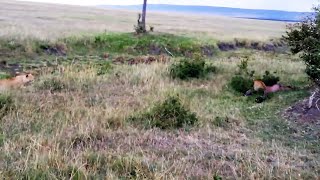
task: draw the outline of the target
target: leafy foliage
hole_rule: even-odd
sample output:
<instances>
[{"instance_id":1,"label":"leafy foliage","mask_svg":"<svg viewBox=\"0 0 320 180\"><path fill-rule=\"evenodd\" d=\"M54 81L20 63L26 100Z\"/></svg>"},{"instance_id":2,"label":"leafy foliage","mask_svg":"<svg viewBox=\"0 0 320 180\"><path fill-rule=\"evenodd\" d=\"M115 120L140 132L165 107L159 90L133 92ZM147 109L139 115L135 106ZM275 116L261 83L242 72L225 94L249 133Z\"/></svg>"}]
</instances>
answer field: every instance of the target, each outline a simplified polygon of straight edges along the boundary
<instances>
[{"instance_id":1,"label":"leafy foliage","mask_svg":"<svg viewBox=\"0 0 320 180\"><path fill-rule=\"evenodd\" d=\"M146 123L147 127L157 127L163 129L168 129L181 128L187 125L187 126L191 126L195 124L198 120L196 114L191 112L184 107L181 103L179 98L178 97L170 96L163 102L158 103L148 112L136 117L133 117L129 118L130 121L135 122L141 122Z\"/></svg>"},{"instance_id":2,"label":"leafy foliage","mask_svg":"<svg viewBox=\"0 0 320 180\"><path fill-rule=\"evenodd\" d=\"M216 67L215 66L206 64L204 60L198 60L184 59L170 66L170 76L173 78L178 78L183 80L191 78L202 78L211 73L216 71Z\"/></svg>"},{"instance_id":3,"label":"leafy foliage","mask_svg":"<svg viewBox=\"0 0 320 180\"><path fill-rule=\"evenodd\" d=\"M271 75L269 71L265 71L265 75L264 73L262 80L265 84L267 86L272 86L278 83L280 79L279 77L272 74Z\"/></svg>"},{"instance_id":4,"label":"leafy foliage","mask_svg":"<svg viewBox=\"0 0 320 180\"><path fill-rule=\"evenodd\" d=\"M313 9L315 10L314 16L310 16L305 18L301 23L297 23L287 27L287 31L285 36L283 37L290 47L293 54L300 54L300 56L306 65L306 72L312 81L313 80L320 87L320 11L319 6Z\"/></svg>"},{"instance_id":5,"label":"leafy foliage","mask_svg":"<svg viewBox=\"0 0 320 180\"><path fill-rule=\"evenodd\" d=\"M244 76L237 75L233 77L232 78L230 84L231 88L237 92L242 93L244 93L250 89L252 89L253 85L253 83L252 79L244 77Z\"/></svg>"}]
</instances>

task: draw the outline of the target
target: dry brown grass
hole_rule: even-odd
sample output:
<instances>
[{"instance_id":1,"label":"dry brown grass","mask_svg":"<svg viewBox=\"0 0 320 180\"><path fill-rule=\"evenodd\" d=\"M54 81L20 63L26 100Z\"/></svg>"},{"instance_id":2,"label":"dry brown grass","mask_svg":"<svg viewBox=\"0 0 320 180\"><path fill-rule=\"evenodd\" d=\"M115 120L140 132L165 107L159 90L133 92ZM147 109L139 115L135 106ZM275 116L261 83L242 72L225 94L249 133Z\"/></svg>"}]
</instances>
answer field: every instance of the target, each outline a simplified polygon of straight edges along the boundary
<instances>
[{"instance_id":1,"label":"dry brown grass","mask_svg":"<svg viewBox=\"0 0 320 180\"><path fill-rule=\"evenodd\" d=\"M2 0L0 2L0 37L12 37L19 38L34 37L42 39L55 39L64 36L79 34L91 34L97 32L111 31L120 32L132 32L137 19L137 12L130 11L94 8L92 7L82 7L62 5L45 4ZM250 20L224 17L218 16L203 16L180 14L157 13L149 12L147 18L148 24L154 26L156 32L165 32L198 37L204 40L211 38L222 40L229 40L235 38L243 38L257 40L267 40L270 38L279 38L285 29L285 23L279 22Z\"/></svg>"},{"instance_id":2,"label":"dry brown grass","mask_svg":"<svg viewBox=\"0 0 320 180\"><path fill-rule=\"evenodd\" d=\"M298 148L294 150L277 141L264 142L259 138L247 127L241 105L237 103L231 104L238 98L232 95L232 100L224 99L219 96L231 96L228 92L224 94L224 88L236 68L239 58L228 62L223 57L214 61L220 72L206 80L195 80L184 82L169 79L167 70L169 64L155 63L148 65L141 64L132 66L117 65L111 74L97 77L95 68L87 65L74 65L66 66L63 74L54 75L44 70L34 85L25 90L11 93L18 108L10 112L2 120L2 128L5 140L1 149L6 165L0 163L0 167L7 167L0 174L5 177L11 172L17 175L25 173L30 176L39 176L38 172L47 173L51 177L58 177L57 173L67 171L69 167L73 167L87 178L94 175L97 179L99 174L108 179L115 179L120 176L127 176L134 171L136 179L176 179L193 178L211 179L216 175L229 179L293 179L316 178L316 173L311 169L319 167L317 154L313 154L308 150ZM169 94L179 93L184 105L190 107L191 111L196 112L200 119L199 127L192 128L188 131L163 131L156 129L136 129L125 121L127 117L151 106L156 102L163 99ZM277 70L281 70L285 66L286 62L263 58L259 54L260 60L250 62L252 67L263 70L267 68L263 64L268 63ZM65 87L60 91L56 91L52 94L41 87L43 81L49 81L53 79L58 80ZM229 128L224 128L212 126L212 122L215 116L223 117L227 116L231 119ZM280 71L280 76L286 81L294 80L295 77L286 79L287 73L304 71L300 62L292 62L290 70L285 72ZM249 103L247 108L258 108L253 104ZM197 92L201 94L190 95L190 92Z\"/></svg>"}]
</instances>

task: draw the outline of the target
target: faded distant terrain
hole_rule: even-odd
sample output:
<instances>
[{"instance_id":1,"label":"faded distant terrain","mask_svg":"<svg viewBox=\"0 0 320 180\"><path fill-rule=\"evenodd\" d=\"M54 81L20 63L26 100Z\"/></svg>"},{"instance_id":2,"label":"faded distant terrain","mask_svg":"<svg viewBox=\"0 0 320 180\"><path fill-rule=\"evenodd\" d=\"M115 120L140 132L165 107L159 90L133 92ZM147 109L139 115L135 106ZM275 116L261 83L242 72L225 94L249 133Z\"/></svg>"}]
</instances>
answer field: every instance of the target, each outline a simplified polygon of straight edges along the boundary
<instances>
[{"instance_id":1,"label":"faded distant terrain","mask_svg":"<svg viewBox=\"0 0 320 180\"><path fill-rule=\"evenodd\" d=\"M158 4L149 4L147 9L153 11L168 12L172 12L189 13L193 14L212 15L219 15L223 16L241 18L250 19L269 20L276 21L297 22L301 21L304 16L312 14L309 12L295 12L275 10L264 10L250 9L232 8L222 7L202 6L180 5ZM121 9L136 10L140 10L142 7L142 5L114 6L105 6L101 5L100 7L111 7Z\"/></svg>"},{"instance_id":2,"label":"faded distant terrain","mask_svg":"<svg viewBox=\"0 0 320 180\"><path fill-rule=\"evenodd\" d=\"M29 36L44 39L53 39L64 36L79 34L89 34L106 31L111 32L131 32L137 20L137 15L141 10L123 10L107 9L88 7L82 7L63 5L41 4L37 3L9 1L5 0L0 0L0 37L9 36L13 36L23 38ZM280 37L284 30L286 23L282 22L252 20L210 15L194 15L154 12L150 12L147 17L148 25L154 26L156 31L204 38L212 37L223 40L229 40L235 38L242 38L264 40Z\"/></svg>"}]
</instances>

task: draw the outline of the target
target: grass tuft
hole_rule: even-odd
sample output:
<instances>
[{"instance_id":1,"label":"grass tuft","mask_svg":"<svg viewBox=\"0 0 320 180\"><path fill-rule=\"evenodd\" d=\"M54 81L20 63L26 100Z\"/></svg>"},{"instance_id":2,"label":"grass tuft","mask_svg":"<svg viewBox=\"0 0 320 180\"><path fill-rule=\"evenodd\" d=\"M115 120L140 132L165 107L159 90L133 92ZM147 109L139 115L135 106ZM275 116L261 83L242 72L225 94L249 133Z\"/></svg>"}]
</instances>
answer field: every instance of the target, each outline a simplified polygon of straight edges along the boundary
<instances>
[{"instance_id":1,"label":"grass tuft","mask_svg":"<svg viewBox=\"0 0 320 180\"><path fill-rule=\"evenodd\" d=\"M129 121L136 123L142 123L147 127L157 127L163 129L175 129L195 125L198 121L196 114L191 112L182 105L179 98L177 97L171 96L166 99L166 100L162 102L158 102L149 112L143 113L141 115L135 116L129 118Z\"/></svg>"}]
</instances>

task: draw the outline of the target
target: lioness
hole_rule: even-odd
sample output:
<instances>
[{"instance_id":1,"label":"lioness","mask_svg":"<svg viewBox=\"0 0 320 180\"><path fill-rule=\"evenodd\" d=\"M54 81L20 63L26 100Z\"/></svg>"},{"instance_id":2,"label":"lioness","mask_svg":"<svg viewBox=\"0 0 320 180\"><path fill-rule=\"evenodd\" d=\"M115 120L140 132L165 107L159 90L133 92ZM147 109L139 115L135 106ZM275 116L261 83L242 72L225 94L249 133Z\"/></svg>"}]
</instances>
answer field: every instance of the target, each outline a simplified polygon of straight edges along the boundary
<instances>
[{"instance_id":1,"label":"lioness","mask_svg":"<svg viewBox=\"0 0 320 180\"><path fill-rule=\"evenodd\" d=\"M30 73L26 74L20 74L14 77L8 79L4 79L0 80L0 91L7 90L11 88L18 88L23 86L27 84L28 83L32 82L34 80L34 76Z\"/></svg>"},{"instance_id":2,"label":"lioness","mask_svg":"<svg viewBox=\"0 0 320 180\"><path fill-rule=\"evenodd\" d=\"M266 86L264 82L260 80L254 80L254 82L253 91L252 89L247 91L245 94L245 96L249 96L252 95L253 92L256 91L262 90L264 93L264 95L266 95L270 93L278 92L279 91L290 90L294 89L290 86L284 86L278 83L272 86Z\"/></svg>"}]
</instances>

